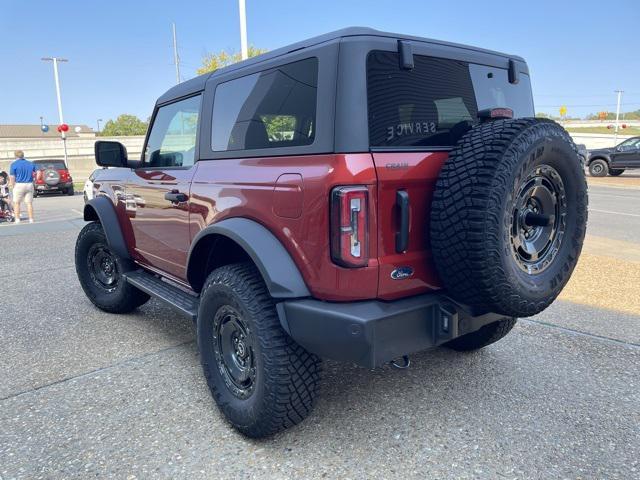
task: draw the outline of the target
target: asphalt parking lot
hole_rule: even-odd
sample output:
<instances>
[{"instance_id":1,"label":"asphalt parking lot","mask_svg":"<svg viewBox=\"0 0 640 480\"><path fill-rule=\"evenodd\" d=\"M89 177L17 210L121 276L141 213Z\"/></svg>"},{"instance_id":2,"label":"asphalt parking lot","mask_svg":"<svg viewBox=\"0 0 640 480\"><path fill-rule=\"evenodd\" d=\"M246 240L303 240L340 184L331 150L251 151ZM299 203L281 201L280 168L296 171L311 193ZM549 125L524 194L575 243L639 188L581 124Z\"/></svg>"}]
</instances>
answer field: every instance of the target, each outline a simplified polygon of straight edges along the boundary
<instances>
[{"instance_id":1,"label":"asphalt parking lot","mask_svg":"<svg viewBox=\"0 0 640 480\"><path fill-rule=\"evenodd\" d=\"M577 272L558 302L537 317L521 321L506 339L479 352L464 355L441 348L413 356L411 369L401 371L387 367L375 371L326 361L320 399L314 413L300 425L265 441L247 440L230 428L216 409L201 374L192 324L153 300L133 314L116 316L97 311L84 295L76 279L73 263L74 240L81 226L82 196L37 198L35 225L0 225L0 255L3 280L0 301L0 478L381 478L632 479L640 476L640 188L600 183L590 185L590 216L587 242Z\"/></svg>"}]
</instances>

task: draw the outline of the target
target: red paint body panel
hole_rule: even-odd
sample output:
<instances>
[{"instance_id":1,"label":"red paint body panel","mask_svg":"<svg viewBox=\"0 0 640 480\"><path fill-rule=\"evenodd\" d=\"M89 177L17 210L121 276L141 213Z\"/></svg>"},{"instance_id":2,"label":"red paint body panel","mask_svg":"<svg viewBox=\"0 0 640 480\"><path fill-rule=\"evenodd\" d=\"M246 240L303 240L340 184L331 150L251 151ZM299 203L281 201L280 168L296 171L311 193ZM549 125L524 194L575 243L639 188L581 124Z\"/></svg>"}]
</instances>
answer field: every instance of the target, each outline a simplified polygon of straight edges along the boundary
<instances>
[{"instance_id":1,"label":"red paint body panel","mask_svg":"<svg viewBox=\"0 0 640 480\"><path fill-rule=\"evenodd\" d=\"M113 200L131 256L143 266L187 285L186 275L187 257L194 237L205 227L228 218L240 217L254 220L269 229L282 243L299 269L314 298L330 301L351 301L378 298L390 300L441 288L428 247L428 214L437 176L447 156L446 152L340 154L208 160L199 161L191 169L111 169L93 183L97 195L106 195ZM330 192L335 186L366 185L369 192L369 262L366 268L344 268L332 262L330 248ZM398 189L408 190L410 202L410 230L408 250L404 253L395 253L395 235L398 230L396 195ZM188 194L188 202L172 205L163 195L173 190ZM415 270L412 277L394 281L390 274L395 268L408 266Z\"/></svg>"},{"instance_id":2,"label":"red paint body panel","mask_svg":"<svg viewBox=\"0 0 640 480\"><path fill-rule=\"evenodd\" d=\"M156 168L140 169L132 171L126 186L126 215L131 225L134 241L134 258L146 265L168 273L172 276L182 280L186 279L186 263L191 241L189 224L190 208L190 201L174 204L165 199L165 194L173 191L183 193L188 196L192 179L197 170L197 166L187 169L160 169Z\"/></svg>"},{"instance_id":3,"label":"red paint body panel","mask_svg":"<svg viewBox=\"0 0 640 480\"><path fill-rule=\"evenodd\" d=\"M371 202L369 225L371 257L368 267L354 269L339 267L332 262L330 254L329 217L329 193L334 186L356 184L367 185L372 199L376 194L376 175L371 154L337 154L200 161L191 189L191 238L208 225L233 217L249 218L265 226L282 242L299 269L312 295L317 298L336 301L345 301L376 298L378 285L377 244L377 228L375 202ZM284 208L280 194L284 194L295 202L302 201L301 213L296 219L290 208L285 209L289 216L277 215L273 207ZM296 193L295 180L293 190L283 193L277 179L284 175L290 180L299 175L302 179L302 195Z\"/></svg>"},{"instance_id":4,"label":"red paint body panel","mask_svg":"<svg viewBox=\"0 0 640 480\"><path fill-rule=\"evenodd\" d=\"M389 300L441 288L441 284L436 272L429 246L428 232L430 207L436 181L441 168L448 156L448 152L434 152L430 153L418 152L404 153L373 153L378 179L378 256L380 268L379 277L378 297ZM396 253L396 233L399 229L398 214L396 204L396 193L399 189L408 191L410 205L408 250L404 253ZM391 278L391 272L398 267L411 267L415 273L410 278L395 280Z\"/></svg>"}]
</instances>

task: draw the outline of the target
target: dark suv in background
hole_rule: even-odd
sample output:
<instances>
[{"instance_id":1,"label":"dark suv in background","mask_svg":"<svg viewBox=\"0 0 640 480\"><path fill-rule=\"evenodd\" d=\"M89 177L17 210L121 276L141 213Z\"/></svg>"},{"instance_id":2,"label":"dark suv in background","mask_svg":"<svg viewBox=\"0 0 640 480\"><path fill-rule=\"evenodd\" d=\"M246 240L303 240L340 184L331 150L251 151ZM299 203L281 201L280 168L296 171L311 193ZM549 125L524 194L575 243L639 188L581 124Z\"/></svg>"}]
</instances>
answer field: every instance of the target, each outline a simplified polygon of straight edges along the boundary
<instances>
[{"instance_id":1,"label":"dark suv in background","mask_svg":"<svg viewBox=\"0 0 640 480\"><path fill-rule=\"evenodd\" d=\"M95 306L113 313L129 312L155 296L197 322L197 339L203 370L214 399L230 423L246 435L261 438L301 421L310 411L318 392L322 357L375 368L414 352L441 345L460 351L479 349L502 338L513 328L517 317L534 315L550 305L569 279L579 257L586 227L587 201L583 165L567 132L555 122L535 118L527 63L517 56L410 36L353 28L310 39L189 80L167 91L156 103L141 158L129 159L123 144L96 141L96 163L108 167L94 182L95 197L84 208L85 225L76 242L76 270L83 289Z\"/></svg>"},{"instance_id":2,"label":"dark suv in background","mask_svg":"<svg viewBox=\"0 0 640 480\"><path fill-rule=\"evenodd\" d=\"M43 175L34 177L34 194L39 195L44 193L57 192L67 195L74 195L73 179L64 161L65 160L53 159L49 160L37 160L33 161L37 168L42 171Z\"/></svg>"},{"instance_id":3,"label":"dark suv in background","mask_svg":"<svg viewBox=\"0 0 640 480\"><path fill-rule=\"evenodd\" d=\"M632 137L622 142L615 147L590 150L587 163L590 175L597 177L604 177L608 175L615 176L621 175L626 169L640 169L640 137Z\"/></svg>"}]
</instances>

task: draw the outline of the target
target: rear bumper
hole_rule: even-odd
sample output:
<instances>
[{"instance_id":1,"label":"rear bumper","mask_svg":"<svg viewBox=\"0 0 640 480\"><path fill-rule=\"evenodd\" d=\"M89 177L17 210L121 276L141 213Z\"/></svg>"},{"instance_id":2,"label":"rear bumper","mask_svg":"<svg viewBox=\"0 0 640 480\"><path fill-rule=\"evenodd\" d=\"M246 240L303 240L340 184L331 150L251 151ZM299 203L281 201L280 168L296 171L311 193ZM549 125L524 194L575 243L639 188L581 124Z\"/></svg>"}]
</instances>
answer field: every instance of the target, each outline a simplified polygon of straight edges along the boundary
<instances>
[{"instance_id":1,"label":"rear bumper","mask_svg":"<svg viewBox=\"0 0 640 480\"><path fill-rule=\"evenodd\" d=\"M56 185L39 184L35 184L35 190L40 192L55 191L59 191L65 189L71 188L73 186L73 182L68 182L66 183L62 182Z\"/></svg>"},{"instance_id":2,"label":"rear bumper","mask_svg":"<svg viewBox=\"0 0 640 480\"><path fill-rule=\"evenodd\" d=\"M309 351L325 358L356 363L367 368L375 368L401 356L428 349L477 330L483 326L505 317L491 313L475 316L463 307L438 294L426 294L392 302L372 301L345 303L335 303L309 299L289 300L276 305L281 323L294 340Z\"/></svg>"}]
</instances>

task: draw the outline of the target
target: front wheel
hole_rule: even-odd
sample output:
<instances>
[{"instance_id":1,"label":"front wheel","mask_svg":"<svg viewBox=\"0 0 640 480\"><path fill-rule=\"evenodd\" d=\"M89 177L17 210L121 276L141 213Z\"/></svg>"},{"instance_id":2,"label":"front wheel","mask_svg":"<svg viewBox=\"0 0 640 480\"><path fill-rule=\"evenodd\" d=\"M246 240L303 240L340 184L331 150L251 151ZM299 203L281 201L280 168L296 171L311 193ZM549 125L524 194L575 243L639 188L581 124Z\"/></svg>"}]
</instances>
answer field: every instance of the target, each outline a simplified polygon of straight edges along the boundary
<instances>
[{"instance_id":1,"label":"front wheel","mask_svg":"<svg viewBox=\"0 0 640 480\"><path fill-rule=\"evenodd\" d=\"M591 162L589 166L589 172L591 176L596 177L606 177L609 172L609 168L607 162L601 159L596 159Z\"/></svg>"},{"instance_id":2,"label":"front wheel","mask_svg":"<svg viewBox=\"0 0 640 480\"><path fill-rule=\"evenodd\" d=\"M198 316L197 337L203 370L213 397L228 421L243 434L255 438L265 437L299 423L311 412L318 391L321 367L320 359L293 341L281 327L274 304L257 269L251 263L226 265L210 273L202 293Z\"/></svg>"},{"instance_id":3,"label":"front wheel","mask_svg":"<svg viewBox=\"0 0 640 480\"><path fill-rule=\"evenodd\" d=\"M75 263L77 275L84 292L92 303L102 310L112 313L127 313L147 302L150 296L127 283L123 274L132 268L128 263L119 257L110 249L101 224L97 222L91 222L81 230L76 243L75 254Z\"/></svg>"},{"instance_id":4,"label":"front wheel","mask_svg":"<svg viewBox=\"0 0 640 480\"><path fill-rule=\"evenodd\" d=\"M622 169L612 169L609 171L609 175L612 176L619 176L626 170Z\"/></svg>"}]
</instances>

